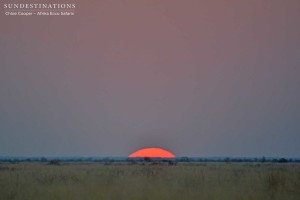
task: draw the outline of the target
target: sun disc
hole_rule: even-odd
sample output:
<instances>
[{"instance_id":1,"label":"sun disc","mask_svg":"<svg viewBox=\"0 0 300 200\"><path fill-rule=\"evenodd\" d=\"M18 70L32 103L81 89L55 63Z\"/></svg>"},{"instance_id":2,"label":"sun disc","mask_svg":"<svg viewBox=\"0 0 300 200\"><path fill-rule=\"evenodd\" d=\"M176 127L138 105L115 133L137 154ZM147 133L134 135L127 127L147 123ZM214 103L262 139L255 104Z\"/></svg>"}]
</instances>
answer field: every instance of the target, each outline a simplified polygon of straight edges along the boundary
<instances>
[{"instance_id":1,"label":"sun disc","mask_svg":"<svg viewBox=\"0 0 300 200\"><path fill-rule=\"evenodd\" d=\"M129 155L129 158L149 157L152 158L175 158L175 155L172 153L168 151L161 148L144 148L139 150L138 150Z\"/></svg>"}]
</instances>

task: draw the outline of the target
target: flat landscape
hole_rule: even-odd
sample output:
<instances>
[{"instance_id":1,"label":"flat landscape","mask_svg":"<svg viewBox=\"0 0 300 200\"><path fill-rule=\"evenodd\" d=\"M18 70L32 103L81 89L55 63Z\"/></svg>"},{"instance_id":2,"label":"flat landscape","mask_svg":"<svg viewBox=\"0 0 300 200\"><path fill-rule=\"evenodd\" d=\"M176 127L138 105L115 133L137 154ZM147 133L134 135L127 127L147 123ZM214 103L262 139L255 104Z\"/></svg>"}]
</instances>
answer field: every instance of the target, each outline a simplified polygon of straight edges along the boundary
<instances>
[{"instance_id":1,"label":"flat landscape","mask_svg":"<svg viewBox=\"0 0 300 200\"><path fill-rule=\"evenodd\" d=\"M134 200L141 199L158 200L160 199L165 200L169 199L175 200L192 199L215 200L298 200L300 199L300 165L296 163L203 163L179 163L175 165L156 163L122 164L84 163L60 163L59 165L46 163L25 162L16 164L6 163L0 164L0 200L80 200L84 199L91 200L107 199L118 200Z\"/></svg>"}]
</instances>

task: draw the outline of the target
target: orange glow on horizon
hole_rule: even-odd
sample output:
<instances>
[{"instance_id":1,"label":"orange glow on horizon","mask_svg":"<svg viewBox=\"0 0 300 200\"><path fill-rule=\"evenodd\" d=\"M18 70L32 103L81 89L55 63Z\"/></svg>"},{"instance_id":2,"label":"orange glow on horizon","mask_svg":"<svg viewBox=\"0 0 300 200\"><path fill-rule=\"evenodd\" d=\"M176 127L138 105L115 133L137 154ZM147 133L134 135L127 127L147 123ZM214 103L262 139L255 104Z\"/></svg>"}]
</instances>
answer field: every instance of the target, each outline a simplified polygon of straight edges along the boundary
<instances>
[{"instance_id":1,"label":"orange glow on horizon","mask_svg":"<svg viewBox=\"0 0 300 200\"><path fill-rule=\"evenodd\" d=\"M175 158L175 155L170 152L160 148L144 148L139 150L138 150L129 155L129 158L148 157L157 158Z\"/></svg>"}]
</instances>

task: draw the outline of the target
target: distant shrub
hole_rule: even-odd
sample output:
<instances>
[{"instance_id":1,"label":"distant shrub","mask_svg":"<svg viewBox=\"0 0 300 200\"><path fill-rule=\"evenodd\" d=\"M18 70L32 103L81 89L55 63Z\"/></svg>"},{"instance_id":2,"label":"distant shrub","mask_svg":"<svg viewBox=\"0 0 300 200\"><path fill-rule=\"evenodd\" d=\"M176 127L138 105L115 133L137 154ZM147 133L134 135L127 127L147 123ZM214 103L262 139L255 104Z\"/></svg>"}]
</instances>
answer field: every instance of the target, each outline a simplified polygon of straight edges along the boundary
<instances>
[{"instance_id":1,"label":"distant shrub","mask_svg":"<svg viewBox=\"0 0 300 200\"><path fill-rule=\"evenodd\" d=\"M177 165L177 162L172 160L169 160L168 163L170 165Z\"/></svg>"},{"instance_id":2,"label":"distant shrub","mask_svg":"<svg viewBox=\"0 0 300 200\"><path fill-rule=\"evenodd\" d=\"M48 162L48 165L60 165L61 164L59 160L52 160Z\"/></svg>"},{"instance_id":3,"label":"distant shrub","mask_svg":"<svg viewBox=\"0 0 300 200\"><path fill-rule=\"evenodd\" d=\"M153 160L149 157L144 157L144 161L149 162L151 162Z\"/></svg>"}]
</instances>

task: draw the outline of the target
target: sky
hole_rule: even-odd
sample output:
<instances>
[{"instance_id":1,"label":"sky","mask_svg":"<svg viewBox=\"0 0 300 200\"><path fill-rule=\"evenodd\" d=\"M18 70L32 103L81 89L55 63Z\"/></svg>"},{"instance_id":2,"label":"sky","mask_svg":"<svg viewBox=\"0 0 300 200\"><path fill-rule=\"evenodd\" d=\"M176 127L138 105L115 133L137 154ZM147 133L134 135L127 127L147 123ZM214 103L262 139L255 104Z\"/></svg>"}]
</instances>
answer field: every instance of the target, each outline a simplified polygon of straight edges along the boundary
<instances>
[{"instance_id":1,"label":"sky","mask_svg":"<svg viewBox=\"0 0 300 200\"><path fill-rule=\"evenodd\" d=\"M68 1L76 3L75 16L34 16L30 17L16 16L5 16L2 11L5 0L1 2L0 25L0 155L5 156L127 156L138 149L145 147L160 147L168 150L178 156L257 156L300 157L300 152L300 19L300 0L225 0L106 0Z\"/></svg>"}]
</instances>

